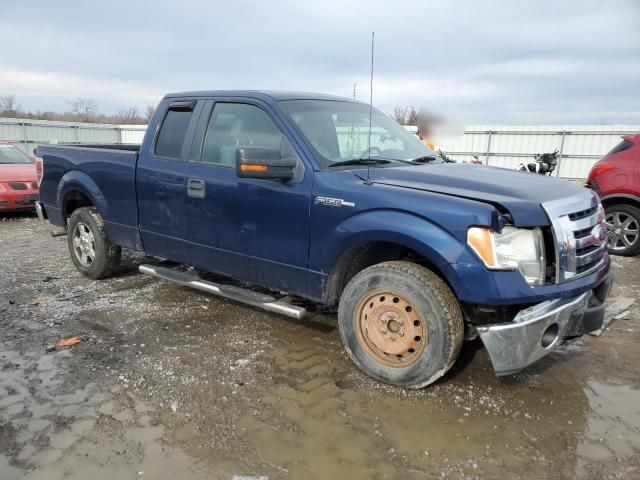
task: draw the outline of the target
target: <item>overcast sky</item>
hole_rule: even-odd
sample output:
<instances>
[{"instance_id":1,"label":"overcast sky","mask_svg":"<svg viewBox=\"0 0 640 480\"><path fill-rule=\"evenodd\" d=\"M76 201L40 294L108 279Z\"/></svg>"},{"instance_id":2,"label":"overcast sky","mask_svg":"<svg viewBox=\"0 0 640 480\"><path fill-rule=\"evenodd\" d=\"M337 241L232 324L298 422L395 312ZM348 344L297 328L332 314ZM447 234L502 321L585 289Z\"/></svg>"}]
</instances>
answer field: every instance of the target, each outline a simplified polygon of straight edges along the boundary
<instances>
[{"instance_id":1,"label":"overcast sky","mask_svg":"<svg viewBox=\"0 0 640 480\"><path fill-rule=\"evenodd\" d=\"M422 105L450 119L470 124L640 123L640 0L472 1L348 1L168 0L141 1L131 0L0 0L0 94L14 93L24 109L67 111L66 101L78 96L95 98L102 113L112 113L135 104L143 110L169 91L243 88L318 91L351 97L355 81L357 99L369 101L370 31L376 31L374 105L387 111L400 104Z\"/></svg>"}]
</instances>

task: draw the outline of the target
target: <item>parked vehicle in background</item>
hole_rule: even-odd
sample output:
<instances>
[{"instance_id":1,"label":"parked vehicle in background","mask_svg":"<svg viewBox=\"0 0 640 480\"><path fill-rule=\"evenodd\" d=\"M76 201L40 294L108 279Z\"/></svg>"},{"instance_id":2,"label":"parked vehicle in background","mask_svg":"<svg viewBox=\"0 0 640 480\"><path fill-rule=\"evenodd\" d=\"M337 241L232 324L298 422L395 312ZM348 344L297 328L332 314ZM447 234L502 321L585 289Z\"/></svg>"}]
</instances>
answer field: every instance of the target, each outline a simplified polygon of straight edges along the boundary
<instances>
[{"instance_id":1,"label":"parked vehicle in background","mask_svg":"<svg viewBox=\"0 0 640 480\"><path fill-rule=\"evenodd\" d=\"M515 170L550 176L556 168L558 161L557 157L559 152L555 149L553 153L535 154L535 162L521 163Z\"/></svg>"},{"instance_id":2,"label":"parked vehicle in background","mask_svg":"<svg viewBox=\"0 0 640 480\"><path fill-rule=\"evenodd\" d=\"M91 145L37 147L45 165L38 214L66 232L71 259L82 274L95 279L109 277L119 260L122 246L198 268L203 275L150 265L139 266L145 273L296 318L304 318L310 301L338 308L338 321L344 346L355 363L372 377L397 386L419 388L442 377L455 362L464 339L482 338L498 375L515 373L551 352L565 341L601 328L611 282L603 209L594 192L563 180L504 169L445 161L385 114L353 100L318 94L278 92L226 91L166 95L154 113L142 145L113 148ZM226 282L214 283L206 278L207 271L262 288L261 293Z\"/></svg>"},{"instance_id":3,"label":"parked vehicle in background","mask_svg":"<svg viewBox=\"0 0 640 480\"><path fill-rule=\"evenodd\" d=\"M614 254L628 256L640 254L640 134L622 136L622 141L593 166L588 176L587 186L598 193L605 208L607 229L609 238L609 251Z\"/></svg>"},{"instance_id":4,"label":"parked vehicle in background","mask_svg":"<svg viewBox=\"0 0 640 480\"><path fill-rule=\"evenodd\" d=\"M10 143L0 141L0 212L34 209L34 205L39 196L37 173L37 163L35 158L31 158L25 153L14 145Z\"/></svg>"}]
</instances>

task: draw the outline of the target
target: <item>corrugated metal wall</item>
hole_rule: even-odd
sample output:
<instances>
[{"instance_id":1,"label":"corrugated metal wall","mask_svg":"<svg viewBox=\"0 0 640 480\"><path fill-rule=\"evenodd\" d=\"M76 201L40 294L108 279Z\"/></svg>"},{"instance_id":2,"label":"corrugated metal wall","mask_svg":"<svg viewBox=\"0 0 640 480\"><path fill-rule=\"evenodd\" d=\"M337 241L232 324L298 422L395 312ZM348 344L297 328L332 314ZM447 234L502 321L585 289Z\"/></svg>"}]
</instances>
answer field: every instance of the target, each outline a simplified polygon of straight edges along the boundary
<instances>
[{"instance_id":1,"label":"corrugated metal wall","mask_svg":"<svg viewBox=\"0 0 640 480\"><path fill-rule=\"evenodd\" d=\"M121 143L128 144L141 144L144 138L146 130L146 125L119 125L121 138Z\"/></svg>"},{"instance_id":2,"label":"corrugated metal wall","mask_svg":"<svg viewBox=\"0 0 640 480\"><path fill-rule=\"evenodd\" d=\"M84 123L5 118L0 118L0 140L8 141L17 144L30 155L37 144L64 143L91 143L106 144L141 143L146 129L145 124L140 126Z\"/></svg>"},{"instance_id":3,"label":"corrugated metal wall","mask_svg":"<svg viewBox=\"0 0 640 480\"><path fill-rule=\"evenodd\" d=\"M584 179L594 163L621 141L619 136L640 132L640 125L600 125L508 126L492 125L466 127L463 135L450 136L436 139L439 147L449 156L457 160L471 160L474 154L486 164L507 168L514 168L521 163L531 161L535 154L560 150L560 160L556 174L561 177L575 179Z\"/></svg>"},{"instance_id":4,"label":"corrugated metal wall","mask_svg":"<svg viewBox=\"0 0 640 480\"><path fill-rule=\"evenodd\" d=\"M448 155L457 160L471 160L475 154L486 164L514 169L518 164L532 160L535 154L550 152L557 148L561 153L559 167L556 171L558 175L565 178L584 179L592 165L619 142L621 135L640 132L640 125L599 125L511 126L491 125L466 127L463 134L445 136L436 139L439 147ZM126 143L141 144L146 129L145 125L117 125L0 118L0 139L22 145L23 150L30 153L37 144L60 143L93 143L116 144ZM341 142L355 141L355 147L366 148L368 132L359 131L355 134L343 128L338 132Z\"/></svg>"}]
</instances>

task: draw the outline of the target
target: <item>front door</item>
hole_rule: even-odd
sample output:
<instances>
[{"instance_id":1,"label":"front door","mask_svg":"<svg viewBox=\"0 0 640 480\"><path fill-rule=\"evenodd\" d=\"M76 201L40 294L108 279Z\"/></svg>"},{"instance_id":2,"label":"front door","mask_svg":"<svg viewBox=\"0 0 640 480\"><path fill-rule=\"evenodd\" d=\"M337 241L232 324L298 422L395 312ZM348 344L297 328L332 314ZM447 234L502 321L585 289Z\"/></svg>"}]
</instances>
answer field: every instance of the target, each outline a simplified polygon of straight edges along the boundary
<instances>
[{"instance_id":1,"label":"front door","mask_svg":"<svg viewBox=\"0 0 640 480\"><path fill-rule=\"evenodd\" d=\"M298 153L282 131L282 125L277 117L267 112L267 106L260 103L243 103L228 101L213 101L203 113L200 127L202 139L199 160L189 164L188 179L188 234L191 251L191 264L205 270L217 272L245 281L292 293L306 294L306 272L309 237L309 206L313 171L305 166ZM285 182L273 180L238 178L235 167L236 149L244 146L263 147L280 150L282 159L296 158L298 163L296 179Z\"/></svg>"},{"instance_id":2,"label":"front door","mask_svg":"<svg viewBox=\"0 0 640 480\"><path fill-rule=\"evenodd\" d=\"M188 248L186 243L187 231L187 193L186 176L191 145L198 114L202 108L195 100L181 99L169 103L166 115L162 121L157 135L152 144L142 148L138 162L136 183L138 204L140 233L145 252L183 263L189 263ZM166 104L161 104L158 108L167 108ZM149 130L155 126L149 125Z\"/></svg>"}]
</instances>

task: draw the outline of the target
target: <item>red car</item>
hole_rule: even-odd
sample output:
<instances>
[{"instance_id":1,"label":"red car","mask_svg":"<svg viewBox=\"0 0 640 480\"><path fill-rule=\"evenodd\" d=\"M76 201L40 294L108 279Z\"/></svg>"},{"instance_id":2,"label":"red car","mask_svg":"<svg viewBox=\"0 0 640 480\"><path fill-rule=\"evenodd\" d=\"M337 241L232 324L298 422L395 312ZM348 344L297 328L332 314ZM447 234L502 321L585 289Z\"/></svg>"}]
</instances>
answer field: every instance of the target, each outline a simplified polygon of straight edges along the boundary
<instances>
[{"instance_id":1,"label":"red car","mask_svg":"<svg viewBox=\"0 0 640 480\"><path fill-rule=\"evenodd\" d=\"M31 158L21 150L7 142L0 142L0 212L34 209L34 203L39 197L37 166L38 164L37 160Z\"/></svg>"},{"instance_id":2,"label":"red car","mask_svg":"<svg viewBox=\"0 0 640 480\"><path fill-rule=\"evenodd\" d=\"M606 220L609 237L609 251L613 254L628 256L640 254L640 134L622 136L623 141L613 149L592 167L587 180L587 186L596 191L600 196L606 212Z\"/></svg>"}]
</instances>

